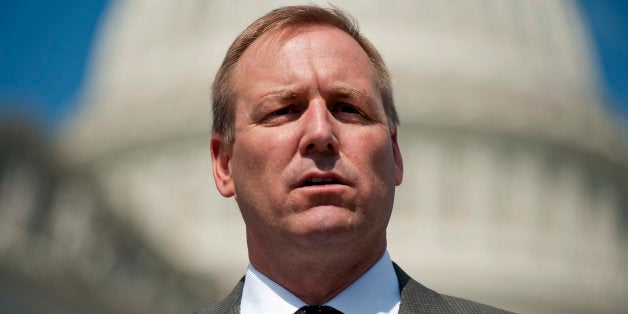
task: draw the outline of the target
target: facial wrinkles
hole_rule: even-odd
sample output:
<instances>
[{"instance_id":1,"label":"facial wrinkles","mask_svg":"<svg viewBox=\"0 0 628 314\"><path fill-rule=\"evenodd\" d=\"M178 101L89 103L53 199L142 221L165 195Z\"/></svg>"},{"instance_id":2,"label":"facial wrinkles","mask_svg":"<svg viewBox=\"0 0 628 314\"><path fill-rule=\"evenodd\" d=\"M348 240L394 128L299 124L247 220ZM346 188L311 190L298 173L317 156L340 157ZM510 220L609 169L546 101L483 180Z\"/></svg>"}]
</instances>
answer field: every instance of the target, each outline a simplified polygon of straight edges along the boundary
<instances>
[{"instance_id":1,"label":"facial wrinkles","mask_svg":"<svg viewBox=\"0 0 628 314\"><path fill-rule=\"evenodd\" d=\"M345 82L347 73L338 68L339 64L354 66L355 60L344 60L340 62L334 61L344 55L344 51L339 51L333 47L321 46L316 37L312 36L302 37L286 43L281 47L281 53L277 56L287 56L280 62L285 62L292 71L295 77L302 77L310 86L307 97L310 106L323 104L326 108L325 97L340 91L347 91L341 86L352 86L352 82ZM345 151L339 146L338 154L322 153L311 154L304 157L305 161L295 154L295 163L298 169L292 169L291 173L302 173L303 170L310 169L312 163L315 168L324 171L337 171L347 176L353 176L355 172L346 163ZM336 137L348 136L346 134L337 134L338 122L331 117L327 122L333 133L329 136ZM342 145L342 138L336 138L338 145ZM309 123L304 119L301 123ZM331 81L332 76L337 81ZM307 126L303 126L304 131ZM315 117L319 119L323 117Z\"/></svg>"},{"instance_id":2,"label":"facial wrinkles","mask_svg":"<svg viewBox=\"0 0 628 314\"><path fill-rule=\"evenodd\" d=\"M276 36L267 39L259 38L260 42L251 46L245 54L252 54L253 58L248 59L248 64L240 64L247 70L237 74L251 73L250 78L241 81L256 87L253 93L247 96L253 96L253 99L241 98L238 107L244 109L245 105L257 100L260 94L267 93L269 88L285 88L305 91L304 99L309 102L314 97L321 98L330 91L321 89L341 85L353 86L356 78L350 75L356 66L355 61L340 56L345 56L343 51L332 46L321 46L314 36L298 36L305 32L301 32L294 37ZM290 154L294 160L286 175L292 178L313 166L322 171L329 171L335 169L340 169L344 172L350 173L349 167L345 167L342 161L346 152L340 149L340 156L319 156L300 161L295 146L295 154ZM254 127L254 110L242 110L238 114L247 114L249 119L236 119L244 125L236 124L236 130ZM293 138L298 130L287 129L283 135L274 134L276 141L278 135L287 141ZM268 78L268 73L272 73L269 80L263 80L265 84L260 86L257 76ZM371 93L375 92L373 76L367 78L371 83ZM340 63L350 66L338 69ZM340 58L343 62L334 62L334 58ZM285 145L279 145L278 149L286 149ZM278 51L278 53L266 53L270 51ZM381 100L374 105L381 105ZM295 84L305 84L302 86L295 86ZM279 73L276 68L282 69ZM332 76L336 81L331 81ZM373 94L379 97L379 93ZM272 145L273 141L267 144Z\"/></svg>"},{"instance_id":3,"label":"facial wrinkles","mask_svg":"<svg viewBox=\"0 0 628 314\"><path fill-rule=\"evenodd\" d=\"M370 61L366 55L356 43L355 44L362 53L363 60L357 59L348 52L334 44L320 45L320 30L330 29L326 27L311 27L309 28L288 31L284 30L269 33L261 37L245 51L242 60L248 54L256 57L249 56L247 64L239 64L238 72L252 73L242 83L255 86L259 81L255 78L255 74L271 74L272 80L268 80L266 84L259 85L254 95L259 99L248 99L247 102L257 101L265 94L270 93L274 89L286 88L308 93L312 96L322 95L326 98L330 91L324 89L341 88L354 85L356 82L363 86L368 86L370 90L360 90L365 94L369 94L375 100L370 109L381 106L381 96L377 88L375 72ZM383 108L376 108L378 112L371 117L386 123L386 118ZM368 64L368 76L356 76L355 73L364 70L363 64ZM296 82L307 82L307 86L298 86ZM354 40L348 36L341 40ZM277 53L266 53L269 51L277 51ZM341 59L339 63L334 59ZM279 67L283 71L276 71ZM243 65L247 69L242 69Z\"/></svg>"},{"instance_id":4,"label":"facial wrinkles","mask_svg":"<svg viewBox=\"0 0 628 314\"><path fill-rule=\"evenodd\" d=\"M325 94L325 87L341 89L351 85L347 81L355 81L359 78L353 74L359 69L356 69L358 61L354 56L347 56L349 52L332 44L322 45L319 36L320 30L329 29L325 27L315 27L308 30L294 31L291 35L275 36L280 39L269 40L264 49L277 48L278 52L274 57L274 62L282 63L283 67L291 70L286 75L286 81L291 82L299 78L312 84L309 91L315 96ZM362 79L370 83L372 91L377 91L375 81L374 70L365 52L359 48L363 53L363 63L368 64L369 75ZM348 36L342 40L354 40ZM332 76L336 81L331 81ZM354 44L359 47L357 43Z\"/></svg>"}]
</instances>

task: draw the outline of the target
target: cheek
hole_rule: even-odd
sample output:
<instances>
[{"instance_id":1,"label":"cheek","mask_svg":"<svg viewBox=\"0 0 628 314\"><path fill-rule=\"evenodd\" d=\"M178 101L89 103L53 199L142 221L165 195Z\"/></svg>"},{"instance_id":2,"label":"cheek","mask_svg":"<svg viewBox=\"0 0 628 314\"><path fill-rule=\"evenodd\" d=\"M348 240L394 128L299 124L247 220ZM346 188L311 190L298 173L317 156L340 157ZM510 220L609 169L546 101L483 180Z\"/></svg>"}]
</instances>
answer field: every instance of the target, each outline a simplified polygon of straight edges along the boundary
<instances>
[{"instance_id":1,"label":"cheek","mask_svg":"<svg viewBox=\"0 0 628 314\"><path fill-rule=\"evenodd\" d=\"M385 134L369 134L357 136L356 137L351 151L355 165L360 168L362 173L369 173L372 178L370 181L374 184L378 181L384 187L395 184L395 166L391 140L387 130Z\"/></svg>"},{"instance_id":2,"label":"cheek","mask_svg":"<svg viewBox=\"0 0 628 314\"><path fill-rule=\"evenodd\" d=\"M277 128L264 130L267 132L249 132L238 134L233 153L232 168L236 184L250 182L255 184L273 182L273 178L283 170L293 157L296 150L296 145L290 132Z\"/></svg>"}]
</instances>

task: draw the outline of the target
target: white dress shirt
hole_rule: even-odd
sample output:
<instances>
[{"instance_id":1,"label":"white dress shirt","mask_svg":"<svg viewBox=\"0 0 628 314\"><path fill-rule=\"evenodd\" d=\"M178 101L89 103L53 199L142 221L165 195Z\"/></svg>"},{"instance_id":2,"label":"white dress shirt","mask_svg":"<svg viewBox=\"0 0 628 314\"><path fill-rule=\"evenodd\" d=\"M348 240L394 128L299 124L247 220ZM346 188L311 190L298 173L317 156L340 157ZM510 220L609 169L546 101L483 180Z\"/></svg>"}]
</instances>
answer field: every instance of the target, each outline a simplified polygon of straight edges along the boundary
<instances>
[{"instance_id":1,"label":"white dress shirt","mask_svg":"<svg viewBox=\"0 0 628 314\"><path fill-rule=\"evenodd\" d=\"M392 314L398 313L400 301L400 294L398 280L389 255L387 251L378 262L377 262L352 284L324 305L330 306L346 314L358 313L363 314L373 313ZM297 310L307 304L281 286L259 272L253 266L249 265L246 274L243 290L240 309L242 314L292 314Z\"/></svg>"}]
</instances>

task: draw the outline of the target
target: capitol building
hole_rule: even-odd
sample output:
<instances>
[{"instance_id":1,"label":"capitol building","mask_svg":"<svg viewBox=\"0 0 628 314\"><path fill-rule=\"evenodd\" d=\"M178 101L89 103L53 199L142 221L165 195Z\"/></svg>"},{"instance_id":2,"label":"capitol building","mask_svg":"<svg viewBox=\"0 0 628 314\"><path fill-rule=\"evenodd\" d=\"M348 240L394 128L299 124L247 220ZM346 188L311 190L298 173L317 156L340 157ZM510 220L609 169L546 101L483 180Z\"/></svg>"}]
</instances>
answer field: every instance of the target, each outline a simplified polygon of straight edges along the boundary
<instances>
[{"instance_id":1,"label":"capitol building","mask_svg":"<svg viewBox=\"0 0 628 314\"><path fill-rule=\"evenodd\" d=\"M617 119L600 98L590 36L575 1L489 0L457 1L420 0L366 1L331 1L355 17L364 35L378 47L391 72L400 120L399 139L405 167L404 181L398 189L388 233L388 249L393 259L416 280L437 291L523 313L618 313L628 309L628 141L621 136ZM159 266L180 274L161 281L185 277L190 294L208 304L229 292L245 271L248 262L244 226L234 199L223 199L214 188L209 149L211 104L209 87L227 49L237 34L256 18L275 7L293 1L113 1L103 19L81 105L54 146L59 158L83 175L99 205L90 205L126 227L136 240L161 261ZM70 201L57 210L78 212L81 204ZM147 301L160 298L154 295L146 295ZM78 229L87 235L91 228Z\"/></svg>"}]
</instances>

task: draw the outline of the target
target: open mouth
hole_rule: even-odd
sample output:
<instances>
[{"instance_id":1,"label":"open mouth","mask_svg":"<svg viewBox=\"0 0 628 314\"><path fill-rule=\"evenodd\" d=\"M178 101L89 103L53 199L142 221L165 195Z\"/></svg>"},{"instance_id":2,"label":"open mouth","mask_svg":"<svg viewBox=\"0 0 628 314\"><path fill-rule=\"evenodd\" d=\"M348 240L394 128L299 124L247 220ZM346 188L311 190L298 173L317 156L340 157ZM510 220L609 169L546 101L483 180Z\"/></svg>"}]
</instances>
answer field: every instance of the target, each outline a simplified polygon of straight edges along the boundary
<instances>
[{"instance_id":1,"label":"open mouth","mask_svg":"<svg viewBox=\"0 0 628 314\"><path fill-rule=\"evenodd\" d=\"M315 178L310 178L304 181L303 186L302 184L303 187L312 186L331 185L332 184L340 184L342 183L338 180L334 178L327 178L313 177Z\"/></svg>"}]
</instances>

